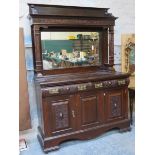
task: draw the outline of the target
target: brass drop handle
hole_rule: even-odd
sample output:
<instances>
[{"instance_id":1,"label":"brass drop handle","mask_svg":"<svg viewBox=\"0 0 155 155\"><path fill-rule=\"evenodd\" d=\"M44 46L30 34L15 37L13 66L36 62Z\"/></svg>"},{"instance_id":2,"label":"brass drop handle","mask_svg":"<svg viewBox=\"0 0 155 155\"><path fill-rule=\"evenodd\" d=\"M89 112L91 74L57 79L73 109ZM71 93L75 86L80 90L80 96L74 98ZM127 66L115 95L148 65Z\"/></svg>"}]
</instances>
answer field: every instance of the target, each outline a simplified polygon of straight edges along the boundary
<instances>
[{"instance_id":1,"label":"brass drop handle","mask_svg":"<svg viewBox=\"0 0 155 155\"><path fill-rule=\"evenodd\" d=\"M118 83L118 85L125 85L126 84L125 80L119 80Z\"/></svg>"},{"instance_id":2,"label":"brass drop handle","mask_svg":"<svg viewBox=\"0 0 155 155\"><path fill-rule=\"evenodd\" d=\"M97 83L96 85L95 83L95 88L102 88L103 86L103 84L101 83Z\"/></svg>"},{"instance_id":3,"label":"brass drop handle","mask_svg":"<svg viewBox=\"0 0 155 155\"><path fill-rule=\"evenodd\" d=\"M60 111L59 116L62 120L63 116L63 113L61 112Z\"/></svg>"},{"instance_id":4,"label":"brass drop handle","mask_svg":"<svg viewBox=\"0 0 155 155\"><path fill-rule=\"evenodd\" d=\"M49 89L49 94L55 94L59 93L59 89L57 88L51 88L53 89Z\"/></svg>"},{"instance_id":5,"label":"brass drop handle","mask_svg":"<svg viewBox=\"0 0 155 155\"><path fill-rule=\"evenodd\" d=\"M78 90L81 91L86 90L86 85L78 85Z\"/></svg>"},{"instance_id":6,"label":"brass drop handle","mask_svg":"<svg viewBox=\"0 0 155 155\"><path fill-rule=\"evenodd\" d=\"M75 118L75 113L73 109L72 112L72 117Z\"/></svg>"}]
</instances>

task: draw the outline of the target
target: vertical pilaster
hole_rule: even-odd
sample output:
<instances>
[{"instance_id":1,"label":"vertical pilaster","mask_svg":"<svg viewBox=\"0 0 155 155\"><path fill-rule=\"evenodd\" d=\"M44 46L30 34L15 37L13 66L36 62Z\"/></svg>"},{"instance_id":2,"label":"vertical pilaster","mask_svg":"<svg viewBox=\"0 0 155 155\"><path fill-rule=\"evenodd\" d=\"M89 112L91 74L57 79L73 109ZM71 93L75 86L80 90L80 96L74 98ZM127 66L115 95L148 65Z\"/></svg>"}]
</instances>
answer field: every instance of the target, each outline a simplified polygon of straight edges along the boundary
<instances>
[{"instance_id":1,"label":"vertical pilaster","mask_svg":"<svg viewBox=\"0 0 155 155\"><path fill-rule=\"evenodd\" d=\"M42 66L43 68L42 63L42 58L41 43L41 37L40 30L40 26L36 25L33 26L33 32L34 42L34 46L35 60L35 65L36 63L35 67L36 66L35 70L38 74L39 73L42 71Z\"/></svg>"},{"instance_id":2,"label":"vertical pilaster","mask_svg":"<svg viewBox=\"0 0 155 155\"><path fill-rule=\"evenodd\" d=\"M109 65L113 66L114 64L114 26L110 26L109 29Z\"/></svg>"},{"instance_id":3,"label":"vertical pilaster","mask_svg":"<svg viewBox=\"0 0 155 155\"><path fill-rule=\"evenodd\" d=\"M108 64L108 28L104 29L106 28L103 28L103 44L100 45L102 45L102 49L100 50L104 50L102 52L103 56L102 61L103 59L103 64Z\"/></svg>"}]
</instances>

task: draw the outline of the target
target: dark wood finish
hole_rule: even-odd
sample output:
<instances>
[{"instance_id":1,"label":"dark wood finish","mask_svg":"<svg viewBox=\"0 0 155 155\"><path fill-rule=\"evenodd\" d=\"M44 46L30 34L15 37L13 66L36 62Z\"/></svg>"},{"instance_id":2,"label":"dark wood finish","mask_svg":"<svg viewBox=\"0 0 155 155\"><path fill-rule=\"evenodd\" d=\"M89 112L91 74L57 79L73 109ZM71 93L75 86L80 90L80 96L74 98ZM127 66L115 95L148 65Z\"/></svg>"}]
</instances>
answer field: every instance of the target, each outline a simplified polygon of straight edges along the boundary
<instances>
[{"instance_id":1,"label":"dark wood finish","mask_svg":"<svg viewBox=\"0 0 155 155\"><path fill-rule=\"evenodd\" d=\"M43 118L45 122L46 119L45 129L47 129L45 132L45 136L50 136L64 133L74 131L75 125L75 119L72 115L74 111L74 113L76 112L74 106L76 106L72 104L74 98L73 95L69 95L65 96L60 96L48 97L44 99L43 98L44 108L44 114Z\"/></svg>"},{"instance_id":2,"label":"dark wood finish","mask_svg":"<svg viewBox=\"0 0 155 155\"><path fill-rule=\"evenodd\" d=\"M46 16L59 17L57 16L66 17L79 17L102 18L106 17L117 18L110 13L108 13L108 9L110 8L100 8L86 7L70 6L52 5L38 4L32 4L32 3L27 5L31 6L29 11L31 16L35 16L34 17L38 15L39 16Z\"/></svg>"},{"instance_id":3,"label":"dark wood finish","mask_svg":"<svg viewBox=\"0 0 155 155\"><path fill-rule=\"evenodd\" d=\"M44 151L47 152L51 150L58 149L61 142L70 139L89 139L94 137L106 131L115 128L119 128L121 132L130 129L130 121L128 118L128 98L127 93L129 81L129 74L114 74L112 71L107 73L102 71L97 72L85 73L82 74L80 73L73 75L65 74L67 75L56 75L44 77L37 78L36 83L37 87L37 91L42 98L40 98L41 102L38 102L39 106L38 114L39 120L43 120L39 126L39 136L38 136Z\"/></svg>"},{"instance_id":4,"label":"dark wood finish","mask_svg":"<svg viewBox=\"0 0 155 155\"><path fill-rule=\"evenodd\" d=\"M129 74L119 73L112 70L114 63L114 31L115 17L108 13L106 8L73 7L59 6L41 5L29 4L30 10L30 14L32 18L32 32L34 59L35 71L36 75L35 79L38 109L39 124L38 131L38 139L44 151L47 152L53 150L58 149L61 142L71 139L77 139L84 140L93 138L111 129L116 128L122 131L130 130L130 121L128 118L128 94ZM82 31L95 30L100 32L100 48L102 60L102 64L100 66L67 68L65 69L43 70L40 42L40 35L41 31L59 31Z\"/></svg>"},{"instance_id":5,"label":"dark wood finish","mask_svg":"<svg viewBox=\"0 0 155 155\"><path fill-rule=\"evenodd\" d=\"M125 118L125 113L127 109L126 110L124 106L126 106L122 103L124 103L123 99L124 101L124 89L115 89L117 90L112 90L108 91L104 94L106 97L106 106L105 108L107 113L106 116L106 121L109 122L119 120Z\"/></svg>"},{"instance_id":6,"label":"dark wood finish","mask_svg":"<svg viewBox=\"0 0 155 155\"><path fill-rule=\"evenodd\" d=\"M80 93L79 96L79 102L78 100L79 107L77 107L81 110L79 111L80 119L80 128L83 129L87 129L87 128L95 126L99 124L101 120L101 116L99 115L102 115L98 112L100 112L100 108L101 108L100 104L102 104L100 100L99 95L97 92L95 93L91 91L92 92L88 92Z\"/></svg>"},{"instance_id":7,"label":"dark wood finish","mask_svg":"<svg viewBox=\"0 0 155 155\"><path fill-rule=\"evenodd\" d=\"M19 31L19 129L20 131L28 129L32 128L31 127L31 123L30 112L29 101L28 90L27 77L26 70L25 55L24 38L23 32L23 28L20 28Z\"/></svg>"},{"instance_id":8,"label":"dark wood finish","mask_svg":"<svg viewBox=\"0 0 155 155\"><path fill-rule=\"evenodd\" d=\"M133 123L133 109L135 98L135 88L129 88L129 94L130 108L130 120L132 126Z\"/></svg>"},{"instance_id":9,"label":"dark wood finish","mask_svg":"<svg viewBox=\"0 0 155 155\"><path fill-rule=\"evenodd\" d=\"M34 63L35 71L36 73L40 73L44 75L49 74L53 74L66 73L73 72L71 73L80 72L78 71L83 72L92 70L93 67L79 67L73 68L59 69L47 70L43 70L42 58L41 47L41 31L52 31L56 30L63 31L91 31L91 30L100 32L100 39L101 45L100 50L102 50L101 55L102 53L102 64L99 66L95 66L94 68L95 70L100 69L100 67L108 68L108 66L113 66L114 62L114 58L113 41L114 43L113 34L113 27L115 24L116 17L109 13L107 8L102 8L80 7L75 7L57 6L53 5L53 6L37 4L29 4L30 12L30 14L32 18L32 27L31 25L32 31L33 46L34 58ZM108 34L109 36L109 44L112 44L112 46L108 47ZM108 49L109 51L109 59L108 56Z\"/></svg>"},{"instance_id":10,"label":"dark wood finish","mask_svg":"<svg viewBox=\"0 0 155 155\"><path fill-rule=\"evenodd\" d=\"M109 49L109 64L113 66L114 64L114 28L115 27L111 26L109 28L109 46L110 44Z\"/></svg>"}]
</instances>

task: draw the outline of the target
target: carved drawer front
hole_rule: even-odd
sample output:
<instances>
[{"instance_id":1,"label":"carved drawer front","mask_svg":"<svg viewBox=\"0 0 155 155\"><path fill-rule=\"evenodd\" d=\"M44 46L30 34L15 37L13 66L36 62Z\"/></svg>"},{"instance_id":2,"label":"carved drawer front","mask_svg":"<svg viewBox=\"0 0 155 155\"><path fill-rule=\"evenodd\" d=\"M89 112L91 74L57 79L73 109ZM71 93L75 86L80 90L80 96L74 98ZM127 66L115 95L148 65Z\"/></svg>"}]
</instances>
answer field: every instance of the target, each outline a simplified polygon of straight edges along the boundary
<instances>
[{"instance_id":1,"label":"carved drawer front","mask_svg":"<svg viewBox=\"0 0 155 155\"><path fill-rule=\"evenodd\" d=\"M123 94L122 90L117 90L119 91L114 91L110 92L110 90L107 94L106 99L106 105L107 113L106 111L107 119L108 120L110 121L111 120L119 119L123 117Z\"/></svg>"}]
</instances>

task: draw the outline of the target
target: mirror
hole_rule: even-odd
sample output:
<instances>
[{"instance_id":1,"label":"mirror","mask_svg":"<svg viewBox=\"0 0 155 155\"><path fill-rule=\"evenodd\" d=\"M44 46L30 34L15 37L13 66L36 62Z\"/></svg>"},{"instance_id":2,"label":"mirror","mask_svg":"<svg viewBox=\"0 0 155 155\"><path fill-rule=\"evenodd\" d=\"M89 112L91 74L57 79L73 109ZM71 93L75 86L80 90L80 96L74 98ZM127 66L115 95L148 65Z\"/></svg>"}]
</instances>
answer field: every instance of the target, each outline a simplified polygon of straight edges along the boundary
<instances>
[{"instance_id":1,"label":"mirror","mask_svg":"<svg viewBox=\"0 0 155 155\"><path fill-rule=\"evenodd\" d=\"M79 67L86 66L92 66L101 65L101 56L99 50L100 50L99 45L99 32L41 32L41 43L42 49L43 69L46 70L56 69L63 68Z\"/></svg>"}]
</instances>

